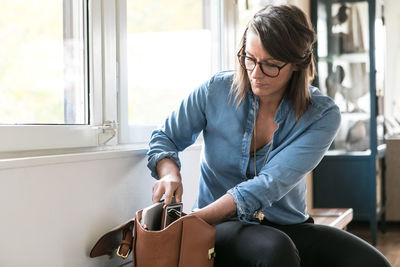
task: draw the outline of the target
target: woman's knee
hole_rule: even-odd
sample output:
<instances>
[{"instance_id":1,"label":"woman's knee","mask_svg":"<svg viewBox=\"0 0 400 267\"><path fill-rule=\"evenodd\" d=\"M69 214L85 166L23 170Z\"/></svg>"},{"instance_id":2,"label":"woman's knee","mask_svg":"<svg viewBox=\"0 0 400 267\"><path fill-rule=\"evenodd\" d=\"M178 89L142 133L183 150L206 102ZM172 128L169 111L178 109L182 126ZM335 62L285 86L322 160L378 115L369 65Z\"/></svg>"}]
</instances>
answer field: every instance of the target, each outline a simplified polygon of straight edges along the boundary
<instances>
[{"instance_id":1,"label":"woman's knee","mask_svg":"<svg viewBox=\"0 0 400 267\"><path fill-rule=\"evenodd\" d=\"M292 267L300 266L300 260L298 252L292 240L284 233L276 229L267 226L246 224L238 221L225 222L223 225L217 225L217 231L216 250L217 254L215 266L239 266L243 267L247 266L260 267L288 266Z\"/></svg>"},{"instance_id":2,"label":"woman's knee","mask_svg":"<svg viewBox=\"0 0 400 267\"><path fill-rule=\"evenodd\" d=\"M273 266L288 266L292 267L300 266L300 258L299 253L294 243L289 236L282 232L276 229L275 229L269 237L274 241L267 244L261 246L263 251L268 250L270 254L275 256L267 259L269 264L265 266ZM263 238L268 238L267 236ZM262 254L262 251L259 252Z\"/></svg>"}]
</instances>

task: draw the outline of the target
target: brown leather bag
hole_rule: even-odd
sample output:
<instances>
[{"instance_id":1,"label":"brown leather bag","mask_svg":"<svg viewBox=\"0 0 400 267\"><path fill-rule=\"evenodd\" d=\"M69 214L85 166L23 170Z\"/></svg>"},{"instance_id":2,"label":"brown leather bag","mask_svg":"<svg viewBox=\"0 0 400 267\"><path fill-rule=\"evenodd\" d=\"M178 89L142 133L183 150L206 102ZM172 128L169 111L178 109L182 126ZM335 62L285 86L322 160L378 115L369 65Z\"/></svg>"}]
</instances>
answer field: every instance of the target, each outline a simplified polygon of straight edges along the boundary
<instances>
[{"instance_id":1,"label":"brown leather bag","mask_svg":"<svg viewBox=\"0 0 400 267\"><path fill-rule=\"evenodd\" d=\"M118 255L126 259L131 251L133 255L133 267L212 267L214 262L215 253L214 249L215 239L215 228L207 223L199 217L192 215L185 215L172 223L164 229L159 231L151 231L144 229L140 223L143 209L136 213L135 218L113 229L101 237L97 242L90 253L90 257L95 257L108 254L111 255L115 250Z\"/></svg>"}]
</instances>

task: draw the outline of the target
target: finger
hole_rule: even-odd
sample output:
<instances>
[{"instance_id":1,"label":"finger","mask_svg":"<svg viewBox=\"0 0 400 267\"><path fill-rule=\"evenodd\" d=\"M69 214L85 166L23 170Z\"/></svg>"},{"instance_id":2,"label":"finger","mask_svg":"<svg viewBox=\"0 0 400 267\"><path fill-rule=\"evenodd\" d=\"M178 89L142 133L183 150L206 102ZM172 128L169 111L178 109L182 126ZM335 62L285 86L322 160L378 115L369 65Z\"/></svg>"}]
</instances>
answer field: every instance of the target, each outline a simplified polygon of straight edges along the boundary
<instances>
[{"instance_id":1,"label":"finger","mask_svg":"<svg viewBox=\"0 0 400 267\"><path fill-rule=\"evenodd\" d=\"M183 187L181 186L179 186L175 192L175 199L176 203L180 203L182 199L183 191Z\"/></svg>"},{"instance_id":2,"label":"finger","mask_svg":"<svg viewBox=\"0 0 400 267\"><path fill-rule=\"evenodd\" d=\"M152 188L152 193L153 195L155 191L156 191L158 187L158 183L155 183Z\"/></svg>"},{"instance_id":3,"label":"finger","mask_svg":"<svg viewBox=\"0 0 400 267\"><path fill-rule=\"evenodd\" d=\"M166 193L168 192L166 192L165 194L164 205L168 205L172 203L172 201L173 193L171 192Z\"/></svg>"},{"instance_id":4,"label":"finger","mask_svg":"<svg viewBox=\"0 0 400 267\"><path fill-rule=\"evenodd\" d=\"M158 187L153 191L152 198L153 203L159 202L164 192L161 189L161 187Z\"/></svg>"}]
</instances>

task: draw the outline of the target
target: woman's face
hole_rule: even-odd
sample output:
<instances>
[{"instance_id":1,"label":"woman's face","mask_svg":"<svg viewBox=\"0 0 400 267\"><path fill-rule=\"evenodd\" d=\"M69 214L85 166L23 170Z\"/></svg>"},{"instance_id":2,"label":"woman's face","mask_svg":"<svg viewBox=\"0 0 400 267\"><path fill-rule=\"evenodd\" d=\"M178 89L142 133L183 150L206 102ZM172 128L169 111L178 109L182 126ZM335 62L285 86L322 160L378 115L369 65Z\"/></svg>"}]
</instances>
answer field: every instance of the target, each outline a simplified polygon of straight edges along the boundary
<instances>
[{"instance_id":1,"label":"woman's face","mask_svg":"<svg viewBox=\"0 0 400 267\"><path fill-rule=\"evenodd\" d=\"M263 73L258 63L252 71L247 71L253 93L261 98L266 98L273 100L280 101L284 94L286 87L291 76L295 68L291 63L289 63L281 69L278 76L273 78L268 76ZM259 62L264 62L272 64L279 66L283 66L287 62L282 62L272 58L269 54L264 48L258 35L252 32L253 31L248 31L246 38L246 43L245 50L246 56L251 58Z\"/></svg>"}]
</instances>

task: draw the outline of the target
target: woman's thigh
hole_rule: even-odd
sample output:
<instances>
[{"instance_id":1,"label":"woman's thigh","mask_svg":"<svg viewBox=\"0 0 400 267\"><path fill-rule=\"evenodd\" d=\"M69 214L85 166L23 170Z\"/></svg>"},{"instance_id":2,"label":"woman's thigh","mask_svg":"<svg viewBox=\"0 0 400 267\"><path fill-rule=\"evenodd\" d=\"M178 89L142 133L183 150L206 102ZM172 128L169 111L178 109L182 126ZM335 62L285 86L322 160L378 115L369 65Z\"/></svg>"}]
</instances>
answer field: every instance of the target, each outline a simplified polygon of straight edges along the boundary
<instances>
[{"instance_id":1,"label":"woman's thigh","mask_svg":"<svg viewBox=\"0 0 400 267\"><path fill-rule=\"evenodd\" d=\"M229 266L230 267L238 266L243 267L269 267L280 266L278 267L288 266L293 267L300 266L300 260L297 249L292 241L286 234L279 230L272 227L261 225L249 224L235 220L219 223L216 227L216 256L214 266L219 267Z\"/></svg>"},{"instance_id":2,"label":"woman's thigh","mask_svg":"<svg viewBox=\"0 0 400 267\"><path fill-rule=\"evenodd\" d=\"M355 267L359 266L366 267L371 266L378 267L390 265L384 256L372 246L363 240L345 231L332 227L308 223L297 225L276 227L288 235L295 244L299 252L302 267L315 266L319 266L330 267L328 266Z\"/></svg>"}]
</instances>

